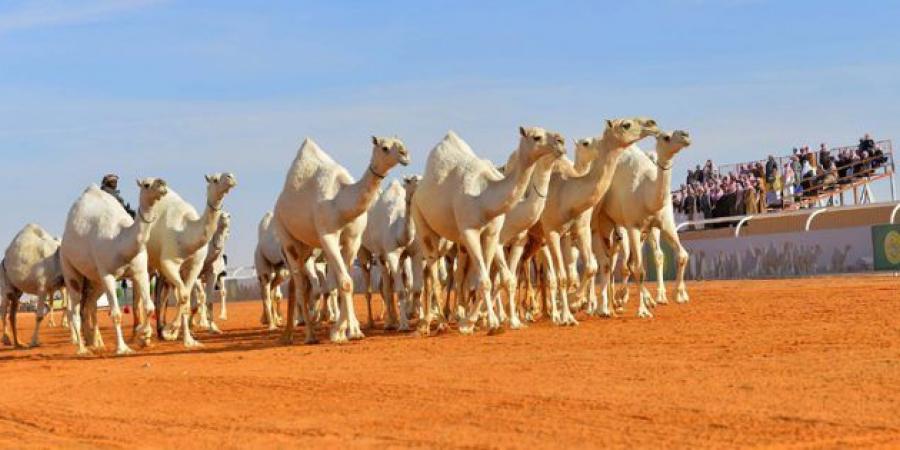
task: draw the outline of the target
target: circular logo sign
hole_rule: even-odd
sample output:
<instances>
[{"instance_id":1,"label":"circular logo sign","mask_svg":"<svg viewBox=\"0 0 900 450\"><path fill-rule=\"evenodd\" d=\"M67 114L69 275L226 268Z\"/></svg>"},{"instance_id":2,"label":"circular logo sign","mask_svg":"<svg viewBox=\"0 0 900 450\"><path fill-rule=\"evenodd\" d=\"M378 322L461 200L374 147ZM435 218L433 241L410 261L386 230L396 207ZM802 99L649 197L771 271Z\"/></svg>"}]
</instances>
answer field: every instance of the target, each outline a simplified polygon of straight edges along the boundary
<instances>
[{"instance_id":1,"label":"circular logo sign","mask_svg":"<svg viewBox=\"0 0 900 450\"><path fill-rule=\"evenodd\" d=\"M884 244L884 253L889 263L895 265L900 264L900 233L892 230L885 235Z\"/></svg>"}]
</instances>

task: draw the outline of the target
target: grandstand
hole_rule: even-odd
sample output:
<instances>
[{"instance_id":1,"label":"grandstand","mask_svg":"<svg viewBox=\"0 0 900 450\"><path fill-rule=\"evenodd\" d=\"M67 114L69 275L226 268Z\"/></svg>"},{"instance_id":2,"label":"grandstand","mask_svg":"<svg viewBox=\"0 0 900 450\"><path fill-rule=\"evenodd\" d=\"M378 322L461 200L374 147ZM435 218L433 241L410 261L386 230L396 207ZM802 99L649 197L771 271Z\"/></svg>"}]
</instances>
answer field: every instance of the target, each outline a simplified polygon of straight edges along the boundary
<instances>
[{"instance_id":1,"label":"grandstand","mask_svg":"<svg viewBox=\"0 0 900 450\"><path fill-rule=\"evenodd\" d=\"M734 223L729 217L830 206L860 205L875 202L872 188L873 184L887 181L890 185L891 202L896 200L894 176L895 169L892 140L874 141L868 138L860 140L861 145L844 146L812 152L808 148L794 149L794 154L735 164L720 165L714 168L709 161L701 176L697 171L689 171L687 183L672 193L677 222L691 222L697 225Z\"/></svg>"}]
</instances>

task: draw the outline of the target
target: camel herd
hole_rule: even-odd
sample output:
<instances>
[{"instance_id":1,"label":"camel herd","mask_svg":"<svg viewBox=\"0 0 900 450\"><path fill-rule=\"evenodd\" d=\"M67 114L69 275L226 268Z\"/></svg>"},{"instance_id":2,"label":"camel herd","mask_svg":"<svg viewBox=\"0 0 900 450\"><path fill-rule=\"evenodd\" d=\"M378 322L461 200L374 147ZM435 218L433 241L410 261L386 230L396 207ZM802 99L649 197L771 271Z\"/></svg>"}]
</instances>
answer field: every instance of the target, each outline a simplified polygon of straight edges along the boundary
<instances>
[{"instance_id":1,"label":"camel herd","mask_svg":"<svg viewBox=\"0 0 900 450\"><path fill-rule=\"evenodd\" d=\"M683 278L689 257L678 240L669 196L673 158L691 142L686 131L664 132L649 118L607 120L600 136L575 141L575 162L568 159L563 135L537 127L519 129L519 144L502 167L481 158L452 130L429 154L424 174L391 181L383 191L382 182L394 166L410 164L411 154L399 138L373 137L370 161L358 182L309 137L301 144L273 209L260 221L254 258L263 306L260 321L273 330L283 326L282 342L293 343L295 326L303 324L307 344L317 342L317 323L331 320L330 341L338 343L365 337L353 304L354 283L350 270L355 264L365 272L368 327L374 327L370 277L379 274L385 329L410 330L410 321L418 318L418 331L424 335L447 329L454 320L461 334L472 334L478 326L493 334L506 326L517 330L546 311L556 325L577 325L575 311L608 318L621 311L628 297L627 279L633 277L639 289L638 316L651 318L654 305L668 302L662 277L661 238L677 249L677 302L689 301ZM70 209L61 241L34 224L26 226L9 245L0 269L2 333L6 343L19 346L15 311L22 293L38 296L37 322L31 344L39 345L38 329L46 313L46 304L57 290L67 294L66 316L79 355L104 348L97 318L97 299L106 294L115 331L117 355L131 353L122 328L123 313L116 292L120 279L129 279L133 285L134 342L148 346L154 334L150 321L156 316L156 336L168 340L182 339L185 348L202 345L192 336L192 327L219 333L210 301L211 289L224 266L221 258L231 219L223 209L224 198L236 184L235 176L227 173L207 176L207 202L201 215L159 178L139 179L140 205L133 220L113 197L95 186L88 187ZM646 241L655 253L658 287L655 299L645 288L642 246ZM656 139L656 152L643 152L635 143L649 136ZM620 257L623 285L615 290L613 271ZM170 296L175 300L175 317L165 318ZM287 282L288 305L282 313L282 287ZM220 292L220 320L226 317L224 292ZM10 342L6 332L7 314L14 339ZM157 279L151 296L151 278Z\"/></svg>"}]
</instances>

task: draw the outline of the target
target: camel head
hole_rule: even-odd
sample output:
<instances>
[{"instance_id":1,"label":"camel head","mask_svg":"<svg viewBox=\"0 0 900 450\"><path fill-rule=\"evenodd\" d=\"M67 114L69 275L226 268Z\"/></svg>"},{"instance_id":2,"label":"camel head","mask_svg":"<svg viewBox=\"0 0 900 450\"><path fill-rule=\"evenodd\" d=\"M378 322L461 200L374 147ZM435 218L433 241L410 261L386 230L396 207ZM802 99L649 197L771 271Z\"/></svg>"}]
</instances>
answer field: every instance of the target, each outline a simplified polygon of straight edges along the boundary
<instances>
[{"instance_id":1,"label":"camel head","mask_svg":"<svg viewBox=\"0 0 900 450\"><path fill-rule=\"evenodd\" d=\"M398 164L406 166L410 163L410 158L409 153L404 143L398 138L372 136L373 149L372 152L372 159L370 165L370 170L378 177L383 178L389 170Z\"/></svg>"},{"instance_id":2,"label":"camel head","mask_svg":"<svg viewBox=\"0 0 900 450\"><path fill-rule=\"evenodd\" d=\"M647 117L636 117L632 118L641 125L642 129L642 139L651 136L655 136L661 131L658 127L657 121Z\"/></svg>"},{"instance_id":3,"label":"camel head","mask_svg":"<svg viewBox=\"0 0 900 450\"><path fill-rule=\"evenodd\" d=\"M687 132L680 130L676 130L672 132L667 132L661 131L656 136L657 141L656 148L657 153L660 159L664 161L669 161L680 151L691 144L691 140L689 135Z\"/></svg>"},{"instance_id":4,"label":"camel head","mask_svg":"<svg viewBox=\"0 0 900 450\"><path fill-rule=\"evenodd\" d=\"M227 212L223 212L219 218L218 227L219 231L226 231L230 229L231 221L231 215Z\"/></svg>"},{"instance_id":5,"label":"camel head","mask_svg":"<svg viewBox=\"0 0 900 450\"><path fill-rule=\"evenodd\" d=\"M231 189L237 185L237 181L233 174L229 173L217 173L205 176L207 183L207 200L208 206L215 210L219 210L225 197Z\"/></svg>"},{"instance_id":6,"label":"camel head","mask_svg":"<svg viewBox=\"0 0 900 450\"><path fill-rule=\"evenodd\" d=\"M559 133L549 131L539 127L520 127L520 142L518 151L526 158L528 162L533 163L545 156L549 156L555 159L565 155L566 151L564 137Z\"/></svg>"},{"instance_id":7,"label":"camel head","mask_svg":"<svg viewBox=\"0 0 900 450\"><path fill-rule=\"evenodd\" d=\"M644 128L638 119L615 119L611 120L607 120L602 139L608 144L608 148L615 148L625 150L623 149L635 143L644 137ZM596 139L594 139L595 143L599 144Z\"/></svg>"},{"instance_id":8,"label":"camel head","mask_svg":"<svg viewBox=\"0 0 900 450\"><path fill-rule=\"evenodd\" d=\"M411 175L403 178L403 182L405 191L405 198L407 205L409 205L418 187L418 185L422 178L420 175Z\"/></svg>"},{"instance_id":9,"label":"camel head","mask_svg":"<svg viewBox=\"0 0 900 450\"><path fill-rule=\"evenodd\" d=\"M167 184L163 179L149 177L142 179L138 179L137 184L140 190L139 197L140 206L138 212L140 218L146 222L152 221L152 219L148 220L148 216L144 215L150 212L158 201L168 193L168 188Z\"/></svg>"},{"instance_id":10,"label":"camel head","mask_svg":"<svg viewBox=\"0 0 900 450\"><path fill-rule=\"evenodd\" d=\"M563 179L576 178L585 175L589 166L584 167L579 170L571 160L564 156L553 161L553 172L561 175ZM576 149L578 149L578 143L576 143Z\"/></svg>"}]
</instances>

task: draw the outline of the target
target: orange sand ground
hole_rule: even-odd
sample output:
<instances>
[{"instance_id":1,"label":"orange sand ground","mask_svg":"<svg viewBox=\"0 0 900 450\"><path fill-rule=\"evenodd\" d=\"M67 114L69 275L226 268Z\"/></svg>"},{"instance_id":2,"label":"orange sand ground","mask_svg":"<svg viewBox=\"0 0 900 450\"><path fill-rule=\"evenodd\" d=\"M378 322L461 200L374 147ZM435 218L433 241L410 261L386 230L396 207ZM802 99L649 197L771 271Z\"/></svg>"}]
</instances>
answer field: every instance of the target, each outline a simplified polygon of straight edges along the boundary
<instances>
[{"instance_id":1,"label":"orange sand ground","mask_svg":"<svg viewBox=\"0 0 900 450\"><path fill-rule=\"evenodd\" d=\"M585 319L577 328L557 328L544 321L524 331L466 337L451 333L429 338L371 330L368 339L346 345L279 346L276 334L260 329L258 302L233 303L224 336L199 335L206 348L187 352L178 343L161 343L132 357L76 357L63 329L47 329L42 348L27 350L0 349L0 446L15 448L131 448L454 447L656 447L707 448L740 447L900 447L900 317L897 313L900 278L866 276L782 281L707 282L690 284L692 303L659 307L653 320L635 319L633 301L626 317L609 320ZM24 313L22 340L29 338L33 317ZM114 341L107 326L103 335L111 351Z\"/></svg>"}]
</instances>

